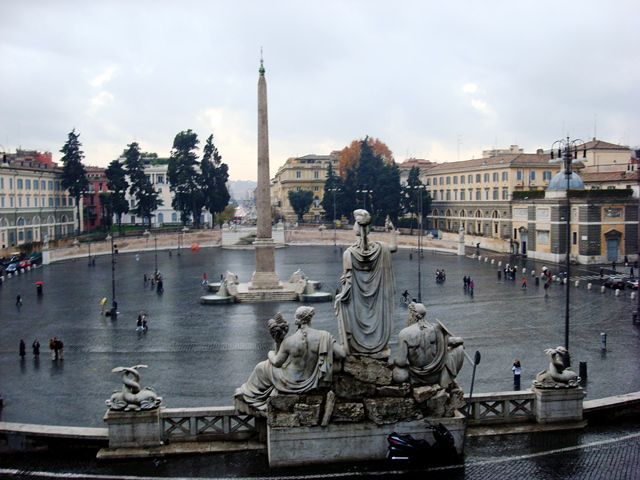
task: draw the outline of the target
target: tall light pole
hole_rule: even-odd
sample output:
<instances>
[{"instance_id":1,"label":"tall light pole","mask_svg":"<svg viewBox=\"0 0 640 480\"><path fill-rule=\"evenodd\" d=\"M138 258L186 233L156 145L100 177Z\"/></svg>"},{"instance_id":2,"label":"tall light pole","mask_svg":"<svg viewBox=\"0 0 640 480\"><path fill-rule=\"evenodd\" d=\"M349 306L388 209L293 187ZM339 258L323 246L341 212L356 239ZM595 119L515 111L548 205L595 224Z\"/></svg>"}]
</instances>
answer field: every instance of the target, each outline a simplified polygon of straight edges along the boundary
<instances>
[{"instance_id":1,"label":"tall light pole","mask_svg":"<svg viewBox=\"0 0 640 480\"><path fill-rule=\"evenodd\" d=\"M572 174L572 165L577 156L578 148L583 147L583 156L586 156L586 150L584 150L584 142L579 139L571 140L567 135L566 139L558 140L551 145L551 159L554 159L554 149L557 144L558 148L557 152L558 158L562 160L566 182L566 257L565 312L565 333L564 346L567 351L569 350L570 301L570 270L571 248L572 244L571 239L571 212L570 189ZM565 366L570 366L570 358L568 353L564 359Z\"/></svg>"},{"instance_id":2,"label":"tall light pole","mask_svg":"<svg viewBox=\"0 0 640 480\"><path fill-rule=\"evenodd\" d=\"M110 240L111 251L112 289L112 306L111 310L110 315L112 319L117 319L117 304L116 297L115 274L115 266L116 262L114 253L115 249L114 244L114 238L110 233L107 238Z\"/></svg>"},{"instance_id":3,"label":"tall light pole","mask_svg":"<svg viewBox=\"0 0 640 480\"><path fill-rule=\"evenodd\" d=\"M410 188L416 192L418 199L418 216L419 214L418 223L418 291L418 302L421 303L422 302L421 293L421 271L422 249L423 220L423 213L422 209L423 199L423 193L425 189L425 185L415 185Z\"/></svg>"},{"instance_id":4,"label":"tall light pole","mask_svg":"<svg viewBox=\"0 0 640 480\"><path fill-rule=\"evenodd\" d=\"M157 235L154 235L154 248L155 266L155 272L157 275L158 271L158 266L157 247Z\"/></svg>"},{"instance_id":5,"label":"tall light pole","mask_svg":"<svg viewBox=\"0 0 640 480\"><path fill-rule=\"evenodd\" d=\"M88 244L88 266L90 266L92 265L91 260L91 242L89 239Z\"/></svg>"},{"instance_id":6,"label":"tall light pole","mask_svg":"<svg viewBox=\"0 0 640 480\"><path fill-rule=\"evenodd\" d=\"M640 264L640 167L640 163L636 163L636 174L638 181L638 221L637 254L637 258L636 262ZM640 287L636 293L637 303L635 312L633 312L632 317L634 323L640 322ZM635 274L640 281L640 268L637 268Z\"/></svg>"},{"instance_id":7,"label":"tall light pole","mask_svg":"<svg viewBox=\"0 0 640 480\"><path fill-rule=\"evenodd\" d=\"M336 229L337 231L336 218L336 194L340 189L336 187L328 189L328 191L333 193L333 221L334 237L333 241L334 247L334 251L336 250L337 246L337 234Z\"/></svg>"},{"instance_id":8,"label":"tall light pole","mask_svg":"<svg viewBox=\"0 0 640 480\"><path fill-rule=\"evenodd\" d=\"M364 189L360 189L356 190L356 193L362 193L363 195L363 201L364 207L363 207L366 211L367 206L366 205L367 201L366 200L368 195L374 192L372 190L363 188Z\"/></svg>"}]
</instances>

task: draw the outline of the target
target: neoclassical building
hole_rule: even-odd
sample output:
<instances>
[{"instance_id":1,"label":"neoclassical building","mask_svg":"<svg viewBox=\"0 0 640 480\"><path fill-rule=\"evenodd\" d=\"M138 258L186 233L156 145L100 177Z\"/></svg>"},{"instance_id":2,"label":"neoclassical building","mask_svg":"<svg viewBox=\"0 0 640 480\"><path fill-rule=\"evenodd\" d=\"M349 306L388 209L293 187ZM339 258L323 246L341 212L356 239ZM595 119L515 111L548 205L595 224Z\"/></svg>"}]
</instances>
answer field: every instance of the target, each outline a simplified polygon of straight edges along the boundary
<instances>
[{"instance_id":1,"label":"neoclassical building","mask_svg":"<svg viewBox=\"0 0 640 480\"><path fill-rule=\"evenodd\" d=\"M331 164L337 175L339 152L332 152L328 155L318 155L312 154L287 159L284 165L278 168L277 173L271 181L271 203L274 208L289 221L294 222L298 218L289 202L288 195L289 191L296 191L305 190L313 192L314 200L311 209L305 217L305 221L321 221L324 212L320 203L323 197L328 165Z\"/></svg>"},{"instance_id":2,"label":"neoclassical building","mask_svg":"<svg viewBox=\"0 0 640 480\"><path fill-rule=\"evenodd\" d=\"M61 186L61 170L52 160L51 152L41 153L33 151L18 150L15 154L4 153L0 165L0 245L5 255L17 247L29 243L43 242L46 235L50 241L74 234L76 212L73 198Z\"/></svg>"}]
</instances>

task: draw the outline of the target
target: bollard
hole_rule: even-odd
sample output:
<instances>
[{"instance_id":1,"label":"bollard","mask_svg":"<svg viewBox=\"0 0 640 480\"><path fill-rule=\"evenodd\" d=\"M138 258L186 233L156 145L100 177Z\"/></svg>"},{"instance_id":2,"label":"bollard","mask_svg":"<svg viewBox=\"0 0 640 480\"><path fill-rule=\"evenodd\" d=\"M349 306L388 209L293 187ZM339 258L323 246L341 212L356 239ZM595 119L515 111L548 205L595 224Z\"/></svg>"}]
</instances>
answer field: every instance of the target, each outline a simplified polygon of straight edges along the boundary
<instances>
[{"instance_id":1,"label":"bollard","mask_svg":"<svg viewBox=\"0 0 640 480\"><path fill-rule=\"evenodd\" d=\"M481 261L482 259L482 258L479 254L477 258L478 258L478 261Z\"/></svg>"},{"instance_id":2,"label":"bollard","mask_svg":"<svg viewBox=\"0 0 640 480\"><path fill-rule=\"evenodd\" d=\"M562 280L562 284L567 284L567 280L569 279L565 278L563 279Z\"/></svg>"},{"instance_id":3,"label":"bollard","mask_svg":"<svg viewBox=\"0 0 640 480\"><path fill-rule=\"evenodd\" d=\"M522 272L523 275L526 274L526 268L524 268L523 267Z\"/></svg>"},{"instance_id":4,"label":"bollard","mask_svg":"<svg viewBox=\"0 0 640 480\"><path fill-rule=\"evenodd\" d=\"M586 381L587 379L587 362L579 362L579 376L582 381Z\"/></svg>"},{"instance_id":5,"label":"bollard","mask_svg":"<svg viewBox=\"0 0 640 480\"><path fill-rule=\"evenodd\" d=\"M495 260L493 259L491 259L491 264L492 266L495 262Z\"/></svg>"},{"instance_id":6,"label":"bollard","mask_svg":"<svg viewBox=\"0 0 640 480\"><path fill-rule=\"evenodd\" d=\"M489 259L487 258L489 257L485 257L485 258L484 262L487 263Z\"/></svg>"},{"instance_id":7,"label":"bollard","mask_svg":"<svg viewBox=\"0 0 640 480\"><path fill-rule=\"evenodd\" d=\"M556 281L556 277L554 274L551 278L552 281Z\"/></svg>"},{"instance_id":8,"label":"bollard","mask_svg":"<svg viewBox=\"0 0 640 480\"><path fill-rule=\"evenodd\" d=\"M634 292L632 291L630 295L630 299L633 300L636 298L636 292Z\"/></svg>"},{"instance_id":9,"label":"bollard","mask_svg":"<svg viewBox=\"0 0 640 480\"><path fill-rule=\"evenodd\" d=\"M620 289L615 289L615 295L616 297L620 296L620 291L621 293Z\"/></svg>"},{"instance_id":10,"label":"bollard","mask_svg":"<svg viewBox=\"0 0 640 480\"><path fill-rule=\"evenodd\" d=\"M600 335L601 350L604 351L608 350L607 349L607 335L605 332L601 332Z\"/></svg>"},{"instance_id":11,"label":"bollard","mask_svg":"<svg viewBox=\"0 0 640 480\"><path fill-rule=\"evenodd\" d=\"M605 291L605 286L601 286L601 293L603 293L604 295Z\"/></svg>"},{"instance_id":12,"label":"bollard","mask_svg":"<svg viewBox=\"0 0 640 480\"><path fill-rule=\"evenodd\" d=\"M539 286L540 282L540 278L539 277L535 277L535 286Z\"/></svg>"},{"instance_id":13,"label":"bollard","mask_svg":"<svg viewBox=\"0 0 640 480\"><path fill-rule=\"evenodd\" d=\"M587 289L590 290L592 289L592 284L590 281L587 285Z\"/></svg>"},{"instance_id":14,"label":"bollard","mask_svg":"<svg viewBox=\"0 0 640 480\"><path fill-rule=\"evenodd\" d=\"M531 276L534 277L536 276L536 274L535 270L532 270L531 272Z\"/></svg>"},{"instance_id":15,"label":"bollard","mask_svg":"<svg viewBox=\"0 0 640 480\"><path fill-rule=\"evenodd\" d=\"M498 261L498 267L501 267L502 265L502 261Z\"/></svg>"},{"instance_id":16,"label":"bollard","mask_svg":"<svg viewBox=\"0 0 640 480\"><path fill-rule=\"evenodd\" d=\"M576 280L575 283L575 287L579 287L579 282L580 284L579 280Z\"/></svg>"}]
</instances>

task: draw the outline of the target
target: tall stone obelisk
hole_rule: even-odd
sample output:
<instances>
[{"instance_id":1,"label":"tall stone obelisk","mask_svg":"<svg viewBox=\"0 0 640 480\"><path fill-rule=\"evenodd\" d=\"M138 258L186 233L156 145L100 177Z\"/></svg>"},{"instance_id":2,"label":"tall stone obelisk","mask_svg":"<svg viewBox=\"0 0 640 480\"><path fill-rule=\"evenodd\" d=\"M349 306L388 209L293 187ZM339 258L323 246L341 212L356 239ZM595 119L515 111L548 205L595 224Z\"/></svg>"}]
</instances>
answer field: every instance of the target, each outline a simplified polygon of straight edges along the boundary
<instances>
[{"instance_id":1,"label":"tall stone obelisk","mask_svg":"<svg viewBox=\"0 0 640 480\"><path fill-rule=\"evenodd\" d=\"M257 207L257 237L253 244L255 248L255 268L249 289L277 289L282 288L275 272L274 243L272 236L272 223L271 218L268 128L267 91L264 66L262 58L260 62L258 89L258 160L256 201Z\"/></svg>"}]
</instances>

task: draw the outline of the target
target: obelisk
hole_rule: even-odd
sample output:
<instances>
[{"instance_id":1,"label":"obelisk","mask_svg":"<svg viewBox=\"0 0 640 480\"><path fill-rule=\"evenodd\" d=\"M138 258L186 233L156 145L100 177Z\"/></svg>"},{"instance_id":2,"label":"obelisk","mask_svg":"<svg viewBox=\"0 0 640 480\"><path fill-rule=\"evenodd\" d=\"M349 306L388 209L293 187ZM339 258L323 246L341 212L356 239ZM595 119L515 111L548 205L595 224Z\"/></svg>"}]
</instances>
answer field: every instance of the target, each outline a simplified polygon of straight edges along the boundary
<instances>
[{"instance_id":1,"label":"obelisk","mask_svg":"<svg viewBox=\"0 0 640 480\"><path fill-rule=\"evenodd\" d=\"M257 236L253 244L255 248L255 268L249 289L282 289L275 271L274 244L272 236L272 230L270 196L270 182L269 159L267 93L264 65L261 57L259 72L258 91L258 160L256 201L257 207Z\"/></svg>"}]
</instances>

